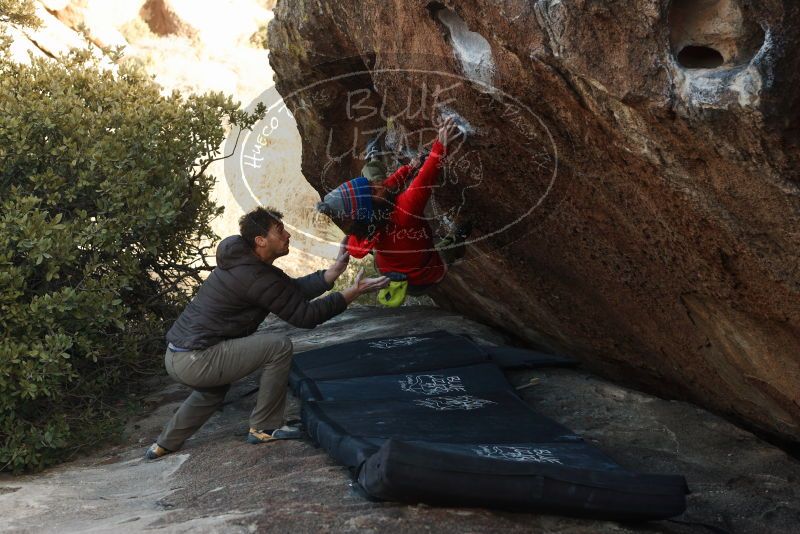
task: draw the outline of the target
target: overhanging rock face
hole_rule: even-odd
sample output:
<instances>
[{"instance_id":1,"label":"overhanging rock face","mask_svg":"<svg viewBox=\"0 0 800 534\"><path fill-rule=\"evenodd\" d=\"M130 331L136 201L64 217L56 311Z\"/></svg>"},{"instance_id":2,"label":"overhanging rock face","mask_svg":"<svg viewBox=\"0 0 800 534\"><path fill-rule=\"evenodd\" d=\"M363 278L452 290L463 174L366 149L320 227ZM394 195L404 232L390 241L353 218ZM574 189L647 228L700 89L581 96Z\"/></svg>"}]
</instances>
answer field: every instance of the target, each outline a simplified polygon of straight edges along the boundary
<instances>
[{"instance_id":1,"label":"overhanging rock face","mask_svg":"<svg viewBox=\"0 0 800 534\"><path fill-rule=\"evenodd\" d=\"M454 267L436 295L438 302L518 334L533 343L575 355L603 374L638 384L663 395L689 399L783 437L800 441L800 193L798 112L800 108L800 6L795 0L622 0L614 3L583 0L507 0L500 2L339 1L279 2L270 31L271 62L280 88L304 138L303 173L321 193L359 173L364 145L377 129L386 129L390 146L412 148L432 138L431 119L454 114L472 135L452 148L451 165L431 204L433 227L440 231L459 213L476 222L467 260Z\"/></svg>"}]
</instances>

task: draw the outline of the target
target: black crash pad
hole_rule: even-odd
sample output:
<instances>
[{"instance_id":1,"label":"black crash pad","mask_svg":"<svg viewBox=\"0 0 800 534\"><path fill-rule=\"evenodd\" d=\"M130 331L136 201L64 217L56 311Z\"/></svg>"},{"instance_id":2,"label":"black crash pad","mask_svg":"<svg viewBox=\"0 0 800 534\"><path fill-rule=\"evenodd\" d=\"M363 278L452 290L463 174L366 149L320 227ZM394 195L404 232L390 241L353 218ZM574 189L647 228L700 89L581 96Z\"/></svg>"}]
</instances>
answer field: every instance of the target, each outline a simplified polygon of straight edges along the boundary
<instances>
[{"instance_id":1,"label":"black crash pad","mask_svg":"<svg viewBox=\"0 0 800 534\"><path fill-rule=\"evenodd\" d=\"M490 358L480 347L467 338L443 332L391 338L379 338L355 341L304 352L294 355L290 379L290 384L295 391L299 381L304 379L319 380L327 380L382 375L389 375L489 362Z\"/></svg>"},{"instance_id":2,"label":"black crash pad","mask_svg":"<svg viewBox=\"0 0 800 534\"><path fill-rule=\"evenodd\" d=\"M625 470L606 455L552 419L539 415L520 399L489 354L490 348L480 347L464 337L441 332L396 338L363 340L298 354L293 363L291 383L303 402L302 417L310 437L353 473L356 485L369 498L436 504L492 507L619 519L660 519L680 514L685 508L686 483L682 476L637 474Z\"/></svg>"},{"instance_id":3,"label":"black crash pad","mask_svg":"<svg viewBox=\"0 0 800 534\"><path fill-rule=\"evenodd\" d=\"M531 350L505 346L483 346L482 348L486 351L492 361L501 368L508 369L540 368L549 367L571 367L579 365L577 361L561 356Z\"/></svg>"},{"instance_id":4,"label":"black crash pad","mask_svg":"<svg viewBox=\"0 0 800 534\"><path fill-rule=\"evenodd\" d=\"M363 491L372 498L450 506L480 506L625 520L657 519L677 516L685 510L686 482L681 476L635 474L618 469L594 470L554 462L560 455L549 446L496 446L491 449L493 455L485 453L487 447L476 447L472 456L457 455L435 444L388 440L378 451L367 458L358 473L358 482Z\"/></svg>"},{"instance_id":5,"label":"black crash pad","mask_svg":"<svg viewBox=\"0 0 800 534\"><path fill-rule=\"evenodd\" d=\"M313 380L307 379L299 381L296 394L301 400L359 400L401 397L424 397L434 395L458 395L466 392L477 393L509 389L509 383L502 371L492 362L473 365L430 370L391 375L384 375L326 380Z\"/></svg>"},{"instance_id":6,"label":"black crash pad","mask_svg":"<svg viewBox=\"0 0 800 534\"><path fill-rule=\"evenodd\" d=\"M374 338L354 341L299 353L294 356L289 384L296 393L300 380L329 380L369 376L397 374L492 362L503 368L528 368L576 365L576 361L563 357L511 347L478 345L467 337L442 331L390 338Z\"/></svg>"},{"instance_id":7,"label":"black crash pad","mask_svg":"<svg viewBox=\"0 0 800 534\"><path fill-rule=\"evenodd\" d=\"M342 401L308 401L303 406L309 434L315 438L314 423L317 419L331 422L341 432L358 437L373 437L453 443L480 443L486 441L498 443L513 442L575 442L581 440L573 432L552 420L533 412L526 403L509 391L479 393L465 393L412 398L374 399Z\"/></svg>"}]
</instances>

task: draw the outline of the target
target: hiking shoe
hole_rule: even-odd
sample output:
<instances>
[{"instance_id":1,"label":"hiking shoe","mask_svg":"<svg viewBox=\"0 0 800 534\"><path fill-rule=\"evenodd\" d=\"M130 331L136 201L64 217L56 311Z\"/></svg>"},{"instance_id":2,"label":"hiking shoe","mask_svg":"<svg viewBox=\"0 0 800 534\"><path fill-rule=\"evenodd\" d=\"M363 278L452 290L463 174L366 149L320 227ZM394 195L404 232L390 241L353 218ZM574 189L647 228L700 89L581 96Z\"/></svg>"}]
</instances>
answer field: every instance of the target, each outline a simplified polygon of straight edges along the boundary
<instances>
[{"instance_id":1,"label":"hiking shoe","mask_svg":"<svg viewBox=\"0 0 800 534\"><path fill-rule=\"evenodd\" d=\"M303 432L300 428L286 425L278 429L270 430L257 430L251 427L246 441L251 444L259 444L278 440L299 439L303 436Z\"/></svg>"},{"instance_id":2,"label":"hiking shoe","mask_svg":"<svg viewBox=\"0 0 800 534\"><path fill-rule=\"evenodd\" d=\"M155 460L173 452L167 449L160 446L155 442L145 453L145 459L150 460Z\"/></svg>"}]
</instances>

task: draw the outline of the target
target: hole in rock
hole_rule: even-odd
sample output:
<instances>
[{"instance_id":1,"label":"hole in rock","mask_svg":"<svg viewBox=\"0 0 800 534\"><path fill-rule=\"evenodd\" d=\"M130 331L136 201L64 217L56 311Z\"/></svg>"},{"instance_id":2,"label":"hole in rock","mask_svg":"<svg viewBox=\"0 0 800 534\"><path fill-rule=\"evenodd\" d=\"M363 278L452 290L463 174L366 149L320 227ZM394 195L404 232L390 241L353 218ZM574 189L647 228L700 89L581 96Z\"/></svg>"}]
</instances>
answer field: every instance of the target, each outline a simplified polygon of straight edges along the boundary
<instances>
[{"instance_id":1,"label":"hole in rock","mask_svg":"<svg viewBox=\"0 0 800 534\"><path fill-rule=\"evenodd\" d=\"M722 66L724 62L722 54L712 48L701 46L696 46L690 45L682 49L678 55L678 62L683 66L690 69L701 69L716 68Z\"/></svg>"},{"instance_id":2,"label":"hole in rock","mask_svg":"<svg viewBox=\"0 0 800 534\"><path fill-rule=\"evenodd\" d=\"M436 18L436 14L439 10L444 9L446 9L444 5L438 2L432 2L428 3L427 8L431 15L434 19Z\"/></svg>"},{"instance_id":3,"label":"hole in rock","mask_svg":"<svg viewBox=\"0 0 800 534\"><path fill-rule=\"evenodd\" d=\"M738 0L672 0L669 13L670 37L672 51L680 65L688 69L729 67L746 64L754 57L764 42L765 34L748 5Z\"/></svg>"}]
</instances>

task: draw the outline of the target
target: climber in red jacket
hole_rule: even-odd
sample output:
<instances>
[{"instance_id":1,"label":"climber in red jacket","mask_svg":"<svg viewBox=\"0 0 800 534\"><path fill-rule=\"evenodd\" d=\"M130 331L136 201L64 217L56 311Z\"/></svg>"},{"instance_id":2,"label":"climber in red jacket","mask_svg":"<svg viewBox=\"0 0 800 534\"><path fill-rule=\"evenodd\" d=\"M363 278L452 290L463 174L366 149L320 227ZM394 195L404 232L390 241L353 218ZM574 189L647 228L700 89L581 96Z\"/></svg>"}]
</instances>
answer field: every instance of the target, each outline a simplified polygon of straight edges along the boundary
<instances>
[{"instance_id":1,"label":"climber in red jacket","mask_svg":"<svg viewBox=\"0 0 800 534\"><path fill-rule=\"evenodd\" d=\"M458 241L465 240L464 228L460 229L461 236L448 236L443 243L435 244L433 231L424 215L424 211L438 178L448 142L460 133L453 119L446 119L426 159L418 168L414 165L403 166L381 183L370 183L364 176L348 181L326 195L317 209L332 218L347 234L347 250L353 257L360 258L373 251L378 271L394 279L406 280L410 294L420 294L444 278L448 264L455 259L453 252L459 253Z\"/></svg>"}]
</instances>

